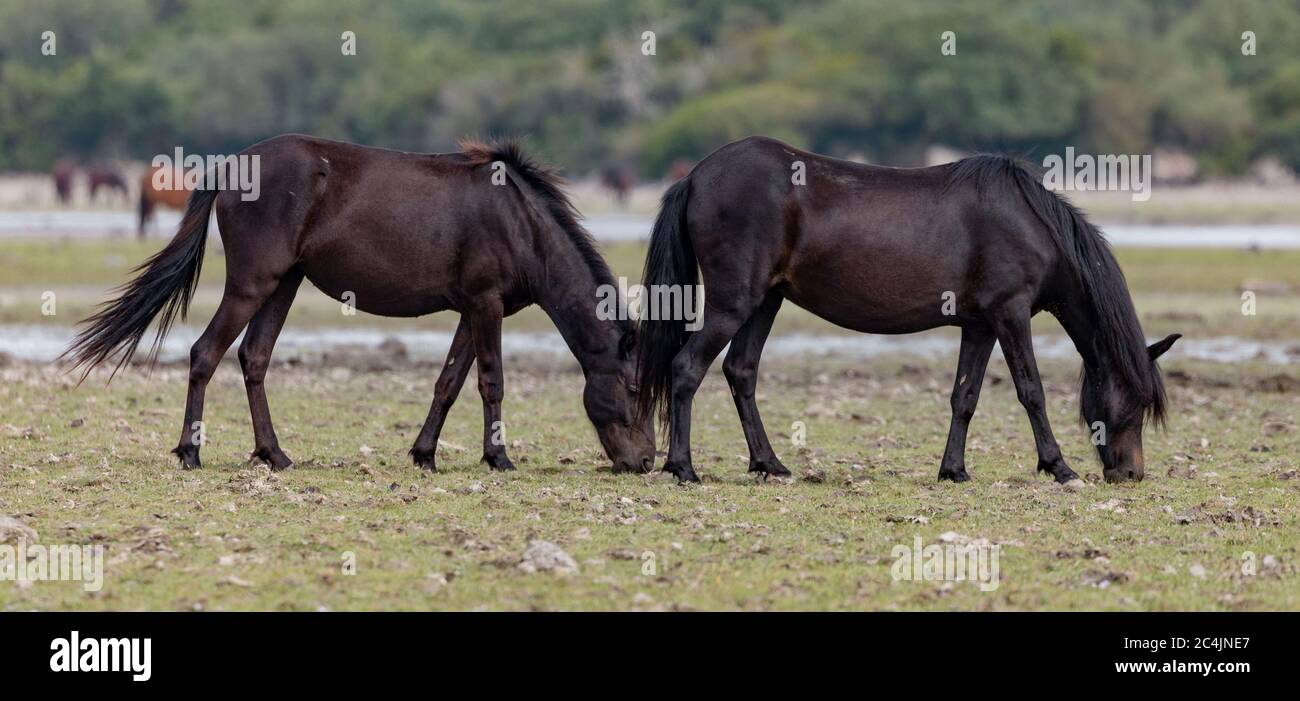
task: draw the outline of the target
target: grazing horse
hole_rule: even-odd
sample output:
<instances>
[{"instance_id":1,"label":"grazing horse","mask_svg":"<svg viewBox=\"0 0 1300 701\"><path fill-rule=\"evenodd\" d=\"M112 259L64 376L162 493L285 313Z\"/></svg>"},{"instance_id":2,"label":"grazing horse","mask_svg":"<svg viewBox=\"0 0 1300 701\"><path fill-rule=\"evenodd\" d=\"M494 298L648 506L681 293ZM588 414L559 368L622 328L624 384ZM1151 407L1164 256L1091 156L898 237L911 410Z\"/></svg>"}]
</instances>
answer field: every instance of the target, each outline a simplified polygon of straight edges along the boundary
<instances>
[{"instance_id":1,"label":"grazing horse","mask_svg":"<svg viewBox=\"0 0 1300 701\"><path fill-rule=\"evenodd\" d=\"M622 207L626 205L629 195L637 180L636 175L632 168L628 165L615 163L607 166L600 171L600 183L613 194L618 205Z\"/></svg>"},{"instance_id":2,"label":"grazing horse","mask_svg":"<svg viewBox=\"0 0 1300 701\"><path fill-rule=\"evenodd\" d=\"M1161 423L1166 408L1157 359L1179 336L1174 334L1148 348L1119 266L1100 232L1066 201L1051 192L1012 159L986 155L930 168L896 169L856 164L803 151L772 139L752 137L718 149L666 193L654 227L642 284L692 286L701 272L707 295L702 327L692 333L677 320L643 320L639 335L639 414L648 417L657 412L669 431L670 450L664 468L685 482L698 480L691 462L689 437L692 398L715 356L730 342L723 368L741 420L750 453L750 472L788 476L768 441L754 400L759 357L777 311L785 299L839 326L867 333L906 334L942 326L961 327L959 359L951 400L952 418L938 479L960 482L969 479L964 460L965 440L993 345L1000 342L1020 401L1031 420L1039 467L1062 483L1075 479L1052 433L1031 342L1030 318L1041 309L1056 315L1082 357L1081 416L1089 427L1104 426L1106 439L1096 446L1108 481L1141 480L1144 470L1141 435L1145 417Z\"/></svg>"},{"instance_id":3,"label":"grazing horse","mask_svg":"<svg viewBox=\"0 0 1300 701\"><path fill-rule=\"evenodd\" d=\"M96 164L88 169L87 173L90 198L93 203L99 188L106 188L111 192L116 191L129 201L129 192L126 180L122 174L115 166L107 164Z\"/></svg>"},{"instance_id":4,"label":"grazing horse","mask_svg":"<svg viewBox=\"0 0 1300 701\"><path fill-rule=\"evenodd\" d=\"M190 195L190 191L184 187L183 181L176 183L170 188L160 188L155 186L155 174L160 170L160 166L152 166L140 179L138 238L142 239L146 238L146 228L156 208L161 206L177 210L184 210Z\"/></svg>"},{"instance_id":5,"label":"grazing horse","mask_svg":"<svg viewBox=\"0 0 1300 701\"><path fill-rule=\"evenodd\" d=\"M648 471L653 465L653 422L634 423L635 328L630 322L600 319L597 308L599 287L615 281L552 172L530 161L514 143L464 143L459 154L412 154L289 134L255 144L240 155L260 156L260 198L243 202L238 191L195 190L174 240L140 267L140 274L93 316L64 355L87 369L116 355L118 369L131 358L153 317L161 316L151 358L178 313L183 317L198 281L211 209L215 209L227 265L224 295L213 319L191 350L188 394L180 442L174 451L186 468L198 468L205 387L232 341L247 327L239 352L254 429L254 455L278 470L292 465L280 448L271 421L263 384L272 349L303 278L331 296L378 315L412 317L454 308L461 317L425 423L410 452L416 464L431 471L442 423L474 362L478 362L478 383L484 409L483 460L494 470L514 469L499 434L502 394L501 319L536 303L550 316L585 372L584 406L615 471Z\"/></svg>"},{"instance_id":6,"label":"grazing horse","mask_svg":"<svg viewBox=\"0 0 1300 701\"><path fill-rule=\"evenodd\" d=\"M53 164L52 175L55 185L56 195L60 203L67 205L71 200L72 194L73 180L77 165L69 159L59 159Z\"/></svg>"}]
</instances>

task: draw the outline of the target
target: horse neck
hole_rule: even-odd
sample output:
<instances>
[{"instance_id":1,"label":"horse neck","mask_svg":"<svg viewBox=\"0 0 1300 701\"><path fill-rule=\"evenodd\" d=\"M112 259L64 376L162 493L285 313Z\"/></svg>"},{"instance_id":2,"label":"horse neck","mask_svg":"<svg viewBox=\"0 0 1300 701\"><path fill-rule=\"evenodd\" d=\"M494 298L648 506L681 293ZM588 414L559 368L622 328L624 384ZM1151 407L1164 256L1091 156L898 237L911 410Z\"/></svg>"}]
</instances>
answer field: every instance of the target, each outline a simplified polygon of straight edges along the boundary
<instances>
[{"instance_id":1,"label":"horse neck","mask_svg":"<svg viewBox=\"0 0 1300 701\"><path fill-rule=\"evenodd\" d=\"M1095 321L1091 310L1079 301L1084 298L1079 294L1067 294L1054 314L1072 341L1081 357L1085 368L1092 371L1100 370L1102 365L1106 362L1106 357L1099 346L1094 327Z\"/></svg>"},{"instance_id":2,"label":"horse neck","mask_svg":"<svg viewBox=\"0 0 1300 701\"><path fill-rule=\"evenodd\" d=\"M1086 299L1082 294L1071 294L1059 306L1055 314L1078 351L1083 362L1083 381L1096 383L1119 371L1115 366L1114 360L1106 350L1096 327L1098 323L1093 309L1082 301ZM1119 385L1122 391L1133 393L1134 389L1122 381ZM1139 395L1136 400L1142 399Z\"/></svg>"},{"instance_id":3,"label":"horse neck","mask_svg":"<svg viewBox=\"0 0 1300 701\"><path fill-rule=\"evenodd\" d=\"M534 295L537 303L553 321L571 351L585 370L611 355L609 351L618 347L621 331L618 321L602 319L597 316L598 289L602 284L567 235L556 227L549 227L551 240L537 248L548 253L538 261L540 270L533 280Z\"/></svg>"}]
</instances>

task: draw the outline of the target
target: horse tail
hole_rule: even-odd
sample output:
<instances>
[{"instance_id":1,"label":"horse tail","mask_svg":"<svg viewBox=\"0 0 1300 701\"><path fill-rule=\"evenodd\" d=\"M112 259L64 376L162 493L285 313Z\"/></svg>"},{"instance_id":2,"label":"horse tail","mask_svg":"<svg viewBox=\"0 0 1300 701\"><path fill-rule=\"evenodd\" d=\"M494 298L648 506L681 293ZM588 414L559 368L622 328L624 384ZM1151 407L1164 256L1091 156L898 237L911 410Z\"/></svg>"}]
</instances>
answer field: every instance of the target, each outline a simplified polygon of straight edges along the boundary
<instances>
[{"instance_id":1,"label":"horse tail","mask_svg":"<svg viewBox=\"0 0 1300 701\"><path fill-rule=\"evenodd\" d=\"M697 262L686 225L686 213L691 187L691 179L689 175L669 188L662 198L661 207L654 225L641 283L647 290L662 289L653 286L671 286L679 290L696 285L698 280ZM673 361L691 333L682 322L663 319L643 318L638 322L637 345L638 381L638 419L642 420L657 413L666 430L670 429L669 414Z\"/></svg>"},{"instance_id":2,"label":"horse tail","mask_svg":"<svg viewBox=\"0 0 1300 701\"><path fill-rule=\"evenodd\" d=\"M195 190L189 198L187 208L176 235L165 247L132 271L140 274L118 289L118 297L100 306L94 314L83 321L84 327L59 359L72 361L72 369L83 368L82 381L95 366L114 356L119 356L113 374L130 361L154 317L160 318L158 328L149 356L150 366L155 362L162 341L178 315L184 319L199 279L206 242L211 210L219 191L213 190Z\"/></svg>"}]
</instances>

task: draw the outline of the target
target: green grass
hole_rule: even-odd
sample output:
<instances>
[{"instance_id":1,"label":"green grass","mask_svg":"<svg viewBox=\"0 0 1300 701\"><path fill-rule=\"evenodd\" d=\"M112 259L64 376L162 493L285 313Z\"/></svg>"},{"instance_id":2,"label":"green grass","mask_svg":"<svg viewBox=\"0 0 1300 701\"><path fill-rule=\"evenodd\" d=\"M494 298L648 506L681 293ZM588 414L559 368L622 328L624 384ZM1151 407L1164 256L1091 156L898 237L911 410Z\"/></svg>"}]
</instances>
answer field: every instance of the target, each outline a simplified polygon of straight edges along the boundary
<instances>
[{"instance_id":1,"label":"green grass","mask_svg":"<svg viewBox=\"0 0 1300 701\"><path fill-rule=\"evenodd\" d=\"M0 371L0 511L36 528L42 542L106 545L105 588L93 595L76 583L0 584L0 609L745 609L1013 609L1216 610L1297 608L1300 529L1296 378L1267 367L1185 364L1171 358L1169 431L1146 433L1147 480L1134 486L1096 484L1075 493L1036 475L1030 428L997 359L969 437L970 484L937 484L934 478L946 435L951 367L885 362L856 367L825 360L768 364L758 399L778 453L800 479L792 483L757 482L746 475L745 442L720 373L706 379L695 409L695 463L705 482L681 488L662 476L611 475L582 413L577 369L508 363L504 418L517 473L493 474L478 464L481 414L472 378L449 418L435 476L416 472L405 455L427 410L435 372L431 367L371 374L326 368L273 367L267 386L282 445L298 467L278 474L244 462L252 439L239 371L227 363L209 388L204 470L181 472L167 451L177 441L185 382L182 370L129 371L106 388L98 375L79 388L49 369L19 365ZM1001 544L999 587L987 593L968 583L893 581L893 546L936 542L948 532ZM1075 419L1074 366L1055 363L1044 368L1051 415L1067 458L1081 475L1100 470ZM569 576L519 571L520 554L535 537L556 542L577 560L580 570ZM789 438L794 421L805 422L808 441L797 449ZM1240 573L1247 551L1260 563L1254 577ZM347 552L356 554L356 575L342 574ZM655 572L643 575L643 553L653 553Z\"/></svg>"},{"instance_id":2,"label":"green grass","mask_svg":"<svg viewBox=\"0 0 1300 701\"><path fill-rule=\"evenodd\" d=\"M1146 330L1153 336L1176 332L1191 336L1231 335L1260 339L1290 339L1300 337L1300 251L1249 252L1228 250L1124 249L1117 251ZM0 242L0 267L6 274L0 281L0 323L35 323L68 326L88 315L96 305L107 299L111 289L129 280L130 270L163 245L159 239L141 244L132 240L27 240ZM380 328L453 330L458 320L454 313L435 314L417 321L379 317L362 313L344 317L341 305L307 284L299 294L287 323L292 327L343 327L355 325ZM224 259L216 249L210 249L205 260L200 289L191 310L190 324L205 324L219 303L225 272ZM778 317L774 333L848 333L788 303ZM614 274L638 282L645 251L641 243L620 243L603 247ZM554 328L544 314L536 307L526 309L505 322L507 331L536 331ZM1242 315L1242 291L1248 289L1256 293L1256 316ZM1035 319L1038 333L1060 333L1059 325L1046 314ZM56 292L56 316L42 315L43 292Z\"/></svg>"}]
</instances>

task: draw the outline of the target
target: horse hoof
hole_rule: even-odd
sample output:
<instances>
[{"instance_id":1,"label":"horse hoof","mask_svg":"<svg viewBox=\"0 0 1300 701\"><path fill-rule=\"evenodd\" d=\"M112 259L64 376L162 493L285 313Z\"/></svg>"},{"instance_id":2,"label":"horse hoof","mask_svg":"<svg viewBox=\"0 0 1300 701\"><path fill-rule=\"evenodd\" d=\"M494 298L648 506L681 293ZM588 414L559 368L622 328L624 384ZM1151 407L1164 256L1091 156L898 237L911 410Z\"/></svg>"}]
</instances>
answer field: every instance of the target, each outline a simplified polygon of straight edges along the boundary
<instances>
[{"instance_id":1,"label":"horse hoof","mask_svg":"<svg viewBox=\"0 0 1300 701\"><path fill-rule=\"evenodd\" d=\"M202 467L197 446L179 446L170 452L179 458L182 469L188 470L195 469L199 469Z\"/></svg>"},{"instance_id":2,"label":"horse hoof","mask_svg":"<svg viewBox=\"0 0 1300 701\"><path fill-rule=\"evenodd\" d=\"M968 473L964 470L940 470L938 477L938 481L951 481L955 483L970 481L970 477Z\"/></svg>"},{"instance_id":3,"label":"horse hoof","mask_svg":"<svg viewBox=\"0 0 1300 701\"><path fill-rule=\"evenodd\" d=\"M697 483L701 481L691 465L680 465L668 463L663 467L663 471L671 473L676 477L678 481L683 483L690 482Z\"/></svg>"},{"instance_id":4,"label":"horse hoof","mask_svg":"<svg viewBox=\"0 0 1300 701\"><path fill-rule=\"evenodd\" d=\"M1066 467L1064 470L1054 474L1054 478L1057 483L1063 485L1075 481L1081 481L1077 475L1073 471Z\"/></svg>"},{"instance_id":5,"label":"horse hoof","mask_svg":"<svg viewBox=\"0 0 1300 701\"><path fill-rule=\"evenodd\" d=\"M434 450L417 450L413 448L410 452L410 454L416 467L429 472L437 472Z\"/></svg>"},{"instance_id":6,"label":"horse hoof","mask_svg":"<svg viewBox=\"0 0 1300 701\"><path fill-rule=\"evenodd\" d=\"M263 448L255 449L250 456L250 460L258 460L267 465L270 470L276 472L282 471L293 467L293 461L278 448Z\"/></svg>"},{"instance_id":7,"label":"horse hoof","mask_svg":"<svg viewBox=\"0 0 1300 701\"><path fill-rule=\"evenodd\" d=\"M793 474L777 459L762 461L751 461L748 472L755 473L762 473L764 478L771 477L789 477Z\"/></svg>"},{"instance_id":8,"label":"horse hoof","mask_svg":"<svg viewBox=\"0 0 1300 701\"><path fill-rule=\"evenodd\" d=\"M1055 481L1059 484L1063 484L1078 479L1077 474L1067 466L1063 460L1059 460L1054 463L1046 463L1040 462L1037 468L1039 472L1046 472L1052 475Z\"/></svg>"},{"instance_id":9,"label":"horse hoof","mask_svg":"<svg viewBox=\"0 0 1300 701\"><path fill-rule=\"evenodd\" d=\"M497 471L514 471L516 468L510 460L504 453L497 455L485 455L481 461L486 462L490 469Z\"/></svg>"}]
</instances>

